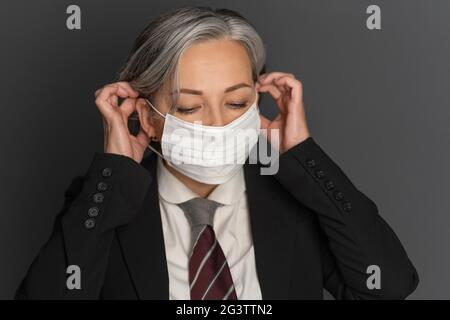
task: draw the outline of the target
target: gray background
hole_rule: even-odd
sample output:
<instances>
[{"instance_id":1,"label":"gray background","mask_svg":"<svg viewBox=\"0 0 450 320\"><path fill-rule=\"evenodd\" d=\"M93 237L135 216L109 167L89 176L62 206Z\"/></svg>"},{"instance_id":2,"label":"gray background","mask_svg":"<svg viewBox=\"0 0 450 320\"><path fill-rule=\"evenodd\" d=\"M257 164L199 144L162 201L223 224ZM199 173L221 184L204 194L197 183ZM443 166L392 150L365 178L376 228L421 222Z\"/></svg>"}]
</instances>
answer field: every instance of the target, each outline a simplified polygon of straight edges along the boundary
<instances>
[{"instance_id":1,"label":"gray background","mask_svg":"<svg viewBox=\"0 0 450 320\"><path fill-rule=\"evenodd\" d=\"M255 1L1 1L0 31L2 46L0 51L2 112L0 130L0 142L2 153L0 171L0 200L2 205L0 231L0 298L9 299L38 250L50 233L53 219L63 204L63 193L72 177L86 171L94 151L102 151L102 126L100 116L94 104L94 91L106 83L112 82L134 39L145 24L161 12L186 4L199 4L238 10L254 24L266 43L268 51L267 71L293 72L304 85L304 99L311 133L326 152L339 164L356 186L377 203L381 214L397 233L419 273L421 282L412 299L450 299L450 255L447 245L450 239L450 199L448 195L450 176L449 126L450 52L450 1L367 1L361 0ZM70 4L79 4L82 10L82 31L68 31L65 25L66 7ZM371 31L365 27L366 9L369 4L378 4L382 11L382 29ZM262 109L270 114L274 105L267 95L263 100Z\"/></svg>"}]
</instances>

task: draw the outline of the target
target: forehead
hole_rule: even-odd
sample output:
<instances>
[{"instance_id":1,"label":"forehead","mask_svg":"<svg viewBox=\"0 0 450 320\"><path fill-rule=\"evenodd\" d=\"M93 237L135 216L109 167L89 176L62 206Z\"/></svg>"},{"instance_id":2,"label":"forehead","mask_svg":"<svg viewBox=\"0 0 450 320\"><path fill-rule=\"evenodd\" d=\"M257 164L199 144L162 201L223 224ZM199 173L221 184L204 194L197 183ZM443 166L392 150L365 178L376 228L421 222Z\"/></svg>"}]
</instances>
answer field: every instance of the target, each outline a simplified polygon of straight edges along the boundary
<instances>
[{"instance_id":1,"label":"forehead","mask_svg":"<svg viewBox=\"0 0 450 320\"><path fill-rule=\"evenodd\" d=\"M206 42L197 43L189 48L182 54L179 64L179 74L181 87L196 86L192 89L202 89L216 87L219 89L244 81L250 83L252 79L251 66L251 62L245 48L239 42L226 39L220 40L210 40Z\"/></svg>"}]
</instances>

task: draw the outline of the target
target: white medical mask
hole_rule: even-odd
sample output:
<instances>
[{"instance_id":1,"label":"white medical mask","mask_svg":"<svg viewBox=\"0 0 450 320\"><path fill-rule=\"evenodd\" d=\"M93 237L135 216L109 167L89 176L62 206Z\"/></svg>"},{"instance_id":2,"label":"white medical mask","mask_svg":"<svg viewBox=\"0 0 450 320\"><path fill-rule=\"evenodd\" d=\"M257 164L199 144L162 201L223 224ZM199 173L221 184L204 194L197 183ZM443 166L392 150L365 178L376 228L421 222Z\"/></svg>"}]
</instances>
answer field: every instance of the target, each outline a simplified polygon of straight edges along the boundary
<instances>
[{"instance_id":1,"label":"white medical mask","mask_svg":"<svg viewBox=\"0 0 450 320\"><path fill-rule=\"evenodd\" d=\"M183 174L199 182L210 184L221 184L227 181L242 168L248 157L252 148L256 145L260 131L260 120L256 97L255 101L241 116L224 126L207 126L182 120L168 113L164 116L146 99L149 105L160 115L165 118L161 143L162 154L149 145L148 147L165 159L167 163Z\"/></svg>"}]
</instances>

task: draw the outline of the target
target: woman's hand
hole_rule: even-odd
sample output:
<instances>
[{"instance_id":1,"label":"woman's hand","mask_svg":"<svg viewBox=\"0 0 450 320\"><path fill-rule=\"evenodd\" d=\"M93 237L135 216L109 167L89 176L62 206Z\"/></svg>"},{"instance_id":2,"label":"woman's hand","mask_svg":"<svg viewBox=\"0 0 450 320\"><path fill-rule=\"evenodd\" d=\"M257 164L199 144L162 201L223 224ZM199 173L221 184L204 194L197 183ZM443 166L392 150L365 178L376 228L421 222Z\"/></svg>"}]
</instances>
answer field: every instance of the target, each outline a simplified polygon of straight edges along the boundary
<instances>
[{"instance_id":1,"label":"woman's hand","mask_svg":"<svg viewBox=\"0 0 450 320\"><path fill-rule=\"evenodd\" d=\"M267 129L266 134L266 138L270 143L271 135L271 130L275 129L279 131L279 151L282 153L308 138L310 136L306 121L305 110L304 110L302 85L300 81L296 79L294 75L289 73L276 72L272 72L260 76L256 85L258 92L269 92L276 102L279 109L279 113L272 121L261 115L261 129Z\"/></svg>"},{"instance_id":2,"label":"woman's hand","mask_svg":"<svg viewBox=\"0 0 450 320\"><path fill-rule=\"evenodd\" d=\"M139 94L126 82L119 82L106 85L102 88L97 90L95 93L96 98L95 102L103 117L104 131L104 152L128 156L140 164L145 150L150 141L148 135L141 129L136 137L131 134L128 129L128 118L136 109L136 103L145 103L143 99L138 99ZM118 98L119 96L125 99L119 107L118 103Z\"/></svg>"}]
</instances>

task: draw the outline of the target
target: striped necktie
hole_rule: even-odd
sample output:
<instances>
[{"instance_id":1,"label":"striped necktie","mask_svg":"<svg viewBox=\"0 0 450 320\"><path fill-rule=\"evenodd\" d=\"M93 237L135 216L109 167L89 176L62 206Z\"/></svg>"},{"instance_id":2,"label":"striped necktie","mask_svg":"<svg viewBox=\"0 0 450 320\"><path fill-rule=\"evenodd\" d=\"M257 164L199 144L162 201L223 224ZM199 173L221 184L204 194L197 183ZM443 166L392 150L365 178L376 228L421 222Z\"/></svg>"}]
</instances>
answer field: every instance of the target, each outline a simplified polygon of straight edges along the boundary
<instances>
[{"instance_id":1,"label":"striped necktie","mask_svg":"<svg viewBox=\"0 0 450 320\"><path fill-rule=\"evenodd\" d=\"M194 198L178 204L185 214L190 223L192 235L191 240L191 249L189 259L189 280L191 300L237 300L237 296L235 290L234 285L227 261L219 242L217 241L213 227L213 221L216 210L221 204L215 201L203 198Z\"/></svg>"}]
</instances>

